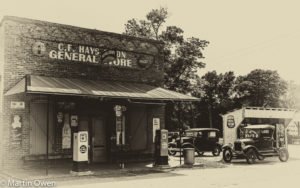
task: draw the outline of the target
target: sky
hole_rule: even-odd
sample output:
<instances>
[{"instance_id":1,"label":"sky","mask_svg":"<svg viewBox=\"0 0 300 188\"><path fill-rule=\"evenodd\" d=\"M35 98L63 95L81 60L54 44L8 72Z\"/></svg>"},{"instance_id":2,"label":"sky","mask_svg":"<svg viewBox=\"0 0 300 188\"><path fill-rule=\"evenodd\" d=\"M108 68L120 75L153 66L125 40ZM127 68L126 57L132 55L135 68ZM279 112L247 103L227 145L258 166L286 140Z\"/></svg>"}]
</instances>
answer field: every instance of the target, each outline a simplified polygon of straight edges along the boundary
<instances>
[{"instance_id":1,"label":"sky","mask_svg":"<svg viewBox=\"0 0 300 188\"><path fill-rule=\"evenodd\" d=\"M288 81L293 80L300 85L300 58L299 54L300 36L300 25L299 21L300 15L300 1L296 0L212 0L187 0L183 1L167 0L86 0L82 1L76 0L0 0L0 20L5 15L16 16L48 21L53 22L119 33L124 32L124 25L130 18L145 19L146 14L152 9L156 9L160 7L164 7L168 9L169 15L165 26L175 25L183 29L186 37L196 37L211 42L204 52L206 67L199 72L200 76L204 74L208 71L215 70L219 73L223 73L227 71L234 71L236 75L244 75L257 68L264 69L277 70L281 77Z\"/></svg>"}]
</instances>

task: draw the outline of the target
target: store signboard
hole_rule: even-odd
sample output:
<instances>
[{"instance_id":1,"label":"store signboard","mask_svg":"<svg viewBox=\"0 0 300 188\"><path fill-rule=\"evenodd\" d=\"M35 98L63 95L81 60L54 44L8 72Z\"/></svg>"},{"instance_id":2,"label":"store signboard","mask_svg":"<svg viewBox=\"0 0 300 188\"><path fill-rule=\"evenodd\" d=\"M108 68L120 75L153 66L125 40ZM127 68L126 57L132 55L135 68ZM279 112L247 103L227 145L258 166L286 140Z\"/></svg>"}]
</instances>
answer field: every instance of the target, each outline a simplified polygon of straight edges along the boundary
<instances>
[{"instance_id":1,"label":"store signboard","mask_svg":"<svg viewBox=\"0 0 300 188\"><path fill-rule=\"evenodd\" d=\"M48 45L44 42L40 41L36 41L32 46L32 52L36 55L41 57L46 56L51 59L60 60L65 62L69 61L85 63L95 64L118 67L139 68L145 68L149 67L154 61L153 55L141 54L134 52L122 50L109 49L100 47L84 45L79 44L63 43L54 43L54 48L52 44Z\"/></svg>"},{"instance_id":2,"label":"store signboard","mask_svg":"<svg viewBox=\"0 0 300 188\"><path fill-rule=\"evenodd\" d=\"M133 67L133 63L138 63L139 59L143 63L151 63L146 60L153 60L152 56L149 58L142 57L137 58L137 55L131 52L127 52L119 50L104 49L96 47L81 45L70 44L66 43L58 43L57 49L53 49L49 51L49 58L53 59L74 61L87 63L100 64L112 66L125 67Z\"/></svg>"}]
</instances>

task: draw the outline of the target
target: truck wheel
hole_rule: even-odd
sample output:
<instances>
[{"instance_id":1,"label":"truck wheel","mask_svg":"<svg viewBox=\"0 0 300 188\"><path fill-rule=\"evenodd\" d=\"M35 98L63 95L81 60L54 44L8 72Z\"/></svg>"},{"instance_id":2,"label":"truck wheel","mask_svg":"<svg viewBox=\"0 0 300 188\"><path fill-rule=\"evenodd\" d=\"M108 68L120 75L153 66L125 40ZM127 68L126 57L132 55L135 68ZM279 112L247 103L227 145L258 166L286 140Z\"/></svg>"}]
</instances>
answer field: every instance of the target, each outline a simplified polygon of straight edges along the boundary
<instances>
[{"instance_id":1,"label":"truck wheel","mask_svg":"<svg viewBox=\"0 0 300 188\"><path fill-rule=\"evenodd\" d=\"M280 149L279 150L279 160L282 162L286 162L289 158L289 154L287 149L286 148L282 148Z\"/></svg>"},{"instance_id":2,"label":"truck wheel","mask_svg":"<svg viewBox=\"0 0 300 188\"><path fill-rule=\"evenodd\" d=\"M168 153L169 155L174 156L175 156L177 152L176 151L172 151L172 149L176 148L173 146L169 146Z\"/></svg>"},{"instance_id":3,"label":"truck wheel","mask_svg":"<svg viewBox=\"0 0 300 188\"><path fill-rule=\"evenodd\" d=\"M251 149L247 150L246 155L246 159L248 164L253 164L255 161L257 157L255 152L254 149L250 148Z\"/></svg>"},{"instance_id":4,"label":"truck wheel","mask_svg":"<svg viewBox=\"0 0 300 188\"><path fill-rule=\"evenodd\" d=\"M233 155L231 149L227 148L223 150L223 159L226 163L230 163L232 159Z\"/></svg>"},{"instance_id":5,"label":"truck wheel","mask_svg":"<svg viewBox=\"0 0 300 188\"><path fill-rule=\"evenodd\" d=\"M219 147L217 145L213 150L212 152L213 156L219 156L221 151Z\"/></svg>"}]
</instances>

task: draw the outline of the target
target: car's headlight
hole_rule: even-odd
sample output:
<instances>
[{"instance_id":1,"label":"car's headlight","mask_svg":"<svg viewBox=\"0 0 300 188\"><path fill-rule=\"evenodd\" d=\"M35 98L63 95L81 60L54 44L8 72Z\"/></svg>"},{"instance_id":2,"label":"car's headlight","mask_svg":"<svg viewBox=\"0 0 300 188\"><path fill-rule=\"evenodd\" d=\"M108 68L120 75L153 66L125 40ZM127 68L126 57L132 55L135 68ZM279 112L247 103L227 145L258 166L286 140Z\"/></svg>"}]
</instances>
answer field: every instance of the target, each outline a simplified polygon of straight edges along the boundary
<instances>
[{"instance_id":1,"label":"car's headlight","mask_svg":"<svg viewBox=\"0 0 300 188\"><path fill-rule=\"evenodd\" d=\"M241 146L243 149L246 145L244 142L241 142Z\"/></svg>"}]
</instances>

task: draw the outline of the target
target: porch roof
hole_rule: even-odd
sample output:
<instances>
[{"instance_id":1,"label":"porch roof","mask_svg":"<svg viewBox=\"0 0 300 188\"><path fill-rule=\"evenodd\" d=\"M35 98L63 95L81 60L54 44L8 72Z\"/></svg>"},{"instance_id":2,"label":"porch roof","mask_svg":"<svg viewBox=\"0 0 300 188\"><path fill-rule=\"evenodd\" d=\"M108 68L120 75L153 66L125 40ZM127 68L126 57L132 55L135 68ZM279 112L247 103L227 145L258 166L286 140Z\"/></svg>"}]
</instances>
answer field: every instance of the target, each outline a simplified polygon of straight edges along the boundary
<instances>
[{"instance_id":1,"label":"porch roof","mask_svg":"<svg viewBox=\"0 0 300 188\"><path fill-rule=\"evenodd\" d=\"M125 82L113 81L93 80L79 79L59 78L51 77L28 75L19 82L5 93L6 96L26 92L24 93L37 94L64 95L83 96L94 96L112 98L144 99L147 100L158 100L181 101L198 101L199 99L194 97L176 92L159 87L138 83Z\"/></svg>"}]
</instances>

